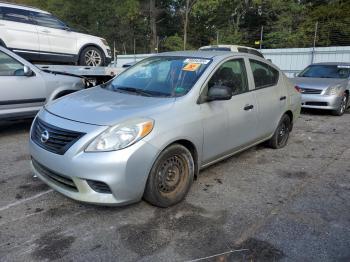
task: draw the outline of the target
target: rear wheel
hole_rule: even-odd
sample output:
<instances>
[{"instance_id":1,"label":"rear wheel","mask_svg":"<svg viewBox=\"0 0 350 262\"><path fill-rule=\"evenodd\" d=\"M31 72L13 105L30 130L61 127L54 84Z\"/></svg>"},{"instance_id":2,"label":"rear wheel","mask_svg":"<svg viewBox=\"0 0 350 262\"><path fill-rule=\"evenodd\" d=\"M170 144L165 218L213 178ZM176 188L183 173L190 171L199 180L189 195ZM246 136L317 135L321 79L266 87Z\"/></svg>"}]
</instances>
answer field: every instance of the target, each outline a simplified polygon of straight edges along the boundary
<instances>
[{"instance_id":1,"label":"rear wheel","mask_svg":"<svg viewBox=\"0 0 350 262\"><path fill-rule=\"evenodd\" d=\"M101 50L95 47L91 46L84 48L80 55L79 60L79 65L88 66L94 66L92 67L99 66L104 66L105 64L105 56Z\"/></svg>"},{"instance_id":2,"label":"rear wheel","mask_svg":"<svg viewBox=\"0 0 350 262\"><path fill-rule=\"evenodd\" d=\"M348 94L344 92L343 96L342 97L341 102L336 110L332 111L332 114L338 116L340 116L344 114L347 108L348 102Z\"/></svg>"},{"instance_id":3,"label":"rear wheel","mask_svg":"<svg viewBox=\"0 0 350 262\"><path fill-rule=\"evenodd\" d=\"M270 140L268 141L268 145L273 148L276 149L282 148L286 145L289 138L289 134L291 130L291 120L289 116L285 114L281 119L276 129L274 134Z\"/></svg>"},{"instance_id":4,"label":"rear wheel","mask_svg":"<svg viewBox=\"0 0 350 262\"><path fill-rule=\"evenodd\" d=\"M189 150L183 146L178 144L174 144L165 149L159 156L151 169L144 194L144 199L155 206L162 207L168 207L176 204L184 199L190 188L194 177L194 160Z\"/></svg>"}]
</instances>

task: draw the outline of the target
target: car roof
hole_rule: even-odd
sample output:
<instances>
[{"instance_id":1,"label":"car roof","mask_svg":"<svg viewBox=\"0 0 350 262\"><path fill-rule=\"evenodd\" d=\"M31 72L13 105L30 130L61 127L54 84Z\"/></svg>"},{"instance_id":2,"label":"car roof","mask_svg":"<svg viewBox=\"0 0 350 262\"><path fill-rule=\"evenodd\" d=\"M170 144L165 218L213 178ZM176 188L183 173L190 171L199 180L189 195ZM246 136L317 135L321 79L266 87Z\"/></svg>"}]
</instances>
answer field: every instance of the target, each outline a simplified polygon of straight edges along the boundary
<instances>
[{"instance_id":1,"label":"car roof","mask_svg":"<svg viewBox=\"0 0 350 262\"><path fill-rule=\"evenodd\" d=\"M50 14L50 13L39 9L35 7L19 4L15 3L11 3L2 1L0 1L0 7L6 7L19 9L24 10L37 12L41 13Z\"/></svg>"},{"instance_id":2,"label":"car roof","mask_svg":"<svg viewBox=\"0 0 350 262\"><path fill-rule=\"evenodd\" d=\"M236 48L244 48L258 51L259 53L260 51L254 48L246 46L236 45L230 45L220 44L218 45L213 45L203 46L198 49L205 49L209 48L207 49L214 48L231 48L229 49Z\"/></svg>"},{"instance_id":3,"label":"car roof","mask_svg":"<svg viewBox=\"0 0 350 262\"><path fill-rule=\"evenodd\" d=\"M339 65L350 66L350 63L344 62L321 62L319 63L314 63L311 65Z\"/></svg>"},{"instance_id":4,"label":"car roof","mask_svg":"<svg viewBox=\"0 0 350 262\"><path fill-rule=\"evenodd\" d=\"M182 57L180 56L187 57L193 57L200 58L211 59L215 57L235 56L242 55L248 55L245 53L234 52L228 51L176 51L172 52L166 52L157 54L157 56L177 56Z\"/></svg>"}]
</instances>

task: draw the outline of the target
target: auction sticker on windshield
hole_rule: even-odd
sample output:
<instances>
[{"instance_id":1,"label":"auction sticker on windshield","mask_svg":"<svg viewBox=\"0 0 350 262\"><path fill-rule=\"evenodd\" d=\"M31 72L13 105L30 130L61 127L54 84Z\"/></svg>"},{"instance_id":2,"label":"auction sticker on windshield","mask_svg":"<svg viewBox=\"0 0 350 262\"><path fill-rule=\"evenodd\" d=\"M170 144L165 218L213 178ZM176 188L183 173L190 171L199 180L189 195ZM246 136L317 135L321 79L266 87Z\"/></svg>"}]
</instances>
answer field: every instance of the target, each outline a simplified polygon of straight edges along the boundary
<instances>
[{"instance_id":1,"label":"auction sticker on windshield","mask_svg":"<svg viewBox=\"0 0 350 262\"><path fill-rule=\"evenodd\" d=\"M193 72L198 70L200 68L201 64L195 63L188 63L190 64L186 64L183 68L182 70L187 71L193 71Z\"/></svg>"}]
</instances>

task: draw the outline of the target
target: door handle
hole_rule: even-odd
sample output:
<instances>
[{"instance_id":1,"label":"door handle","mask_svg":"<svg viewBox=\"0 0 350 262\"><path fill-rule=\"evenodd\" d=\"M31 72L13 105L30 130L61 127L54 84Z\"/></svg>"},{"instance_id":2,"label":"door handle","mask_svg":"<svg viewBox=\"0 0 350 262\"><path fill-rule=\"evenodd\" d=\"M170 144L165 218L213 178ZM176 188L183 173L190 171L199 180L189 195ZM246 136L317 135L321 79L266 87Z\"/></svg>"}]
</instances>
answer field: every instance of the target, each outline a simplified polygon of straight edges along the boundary
<instances>
[{"instance_id":1,"label":"door handle","mask_svg":"<svg viewBox=\"0 0 350 262\"><path fill-rule=\"evenodd\" d=\"M281 98L280 96L280 101L285 100L286 100L286 96L282 96Z\"/></svg>"},{"instance_id":2,"label":"door handle","mask_svg":"<svg viewBox=\"0 0 350 262\"><path fill-rule=\"evenodd\" d=\"M255 107L252 105L246 105L244 108L245 111L248 111L253 109Z\"/></svg>"},{"instance_id":3,"label":"door handle","mask_svg":"<svg viewBox=\"0 0 350 262\"><path fill-rule=\"evenodd\" d=\"M50 33L50 31L48 30L43 30L40 32L46 33Z\"/></svg>"}]
</instances>

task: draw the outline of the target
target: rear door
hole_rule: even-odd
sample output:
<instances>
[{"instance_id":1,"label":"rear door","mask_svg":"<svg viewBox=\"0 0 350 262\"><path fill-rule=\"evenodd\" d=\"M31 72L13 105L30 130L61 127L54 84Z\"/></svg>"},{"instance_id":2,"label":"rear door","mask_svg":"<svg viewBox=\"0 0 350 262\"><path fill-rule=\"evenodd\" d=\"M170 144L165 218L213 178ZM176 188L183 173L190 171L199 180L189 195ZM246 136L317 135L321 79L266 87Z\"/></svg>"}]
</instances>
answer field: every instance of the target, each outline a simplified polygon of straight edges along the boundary
<instances>
[{"instance_id":1,"label":"rear door","mask_svg":"<svg viewBox=\"0 0 350 262\"><path fill-rule=\"evenodd\" d=\"M39 48L39 43L37 30L31 17L31 12L26 10L19 9L7 7L0 7L1 11L0 23L0 27L1 37L5 43L8 48L13 49L17 53L27 58L29 56L34 56L38 54Z\"/></svg>"},{"instance_id":2,"label":"rear door","mask_svg":"<svg viewBox=\"0 0 350 262\"><path fill-rule=\"evenodd\" d=\"M254 80L255 88L254 94L256 98L258 110L258 127L257 131L261 137L265 137L271 135L276 128L281 116L282 109L281 105L286 103L287 98L285 93L284 95L279 88L279 82L280 77L279 75L279 71L264 62L252 59L249 59L249 63L251 68L251 73Z\"/></svg>"},{"instance_id":3,"label":"rear door","mask_svg":"<svg viewBox=\"0 0 350 262\"><path fill-rule=\"evenodd\" d=\"M59 55L67 58L73 55L77 55L77 44L76 33L69 30L69 28L62 22L50 14L34 12L33 17L37 25L39 36L40 34L40 39L43 39L43 43L41 46L41 51L47 51L55 55ZM48 47L46 41L48 41L49 46Z\"/></svg>"},{"instance_id":4,"label":"rear door","mask_svg":"<svg viewBox=\"0 0 350 262\"><path fill-rule=\"evenodd\" d=\"M45 83L40 75L34 75L30 77L24 76L24 72L23 69L24 65L4 52L0 50L0 118L24 115L33 114L43 105L46 99L46 92Z\"/></svg>"},{"instance_id":5,"label":"rear door","mask_svg":"<svg viewBox=\"0 0 350 262\"><path fill-rule=\"evenodd\" d=\"M255 98L249 87L247 76L245 63L243 58L229 59L221 65L210 79L204 92L205 92L215 85L224 85L230 87L233 93L233 97L229 100L225 101L214 101L201 104L201 113L203 117L204 136L203 157L204 165L214 160L246 146L250 144L256 140L257 114Z\"/></svg>"}]
</instances>

